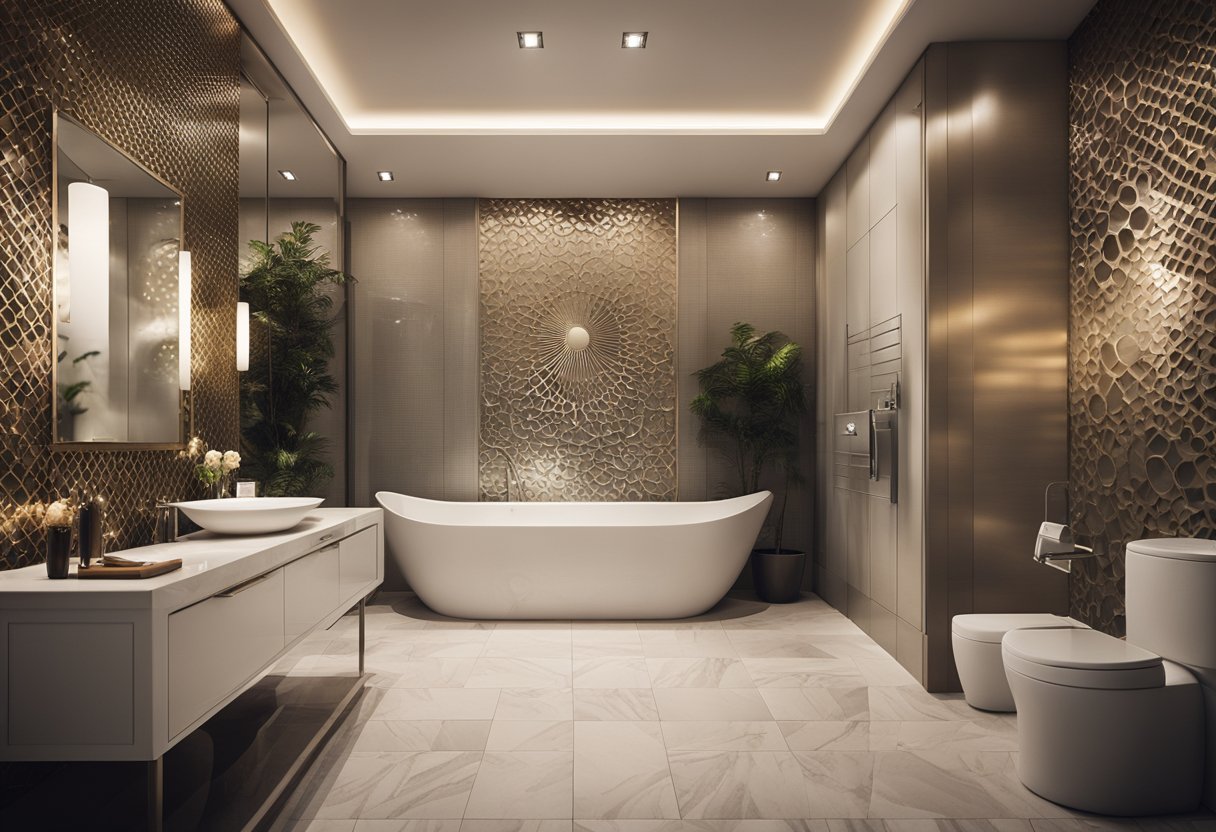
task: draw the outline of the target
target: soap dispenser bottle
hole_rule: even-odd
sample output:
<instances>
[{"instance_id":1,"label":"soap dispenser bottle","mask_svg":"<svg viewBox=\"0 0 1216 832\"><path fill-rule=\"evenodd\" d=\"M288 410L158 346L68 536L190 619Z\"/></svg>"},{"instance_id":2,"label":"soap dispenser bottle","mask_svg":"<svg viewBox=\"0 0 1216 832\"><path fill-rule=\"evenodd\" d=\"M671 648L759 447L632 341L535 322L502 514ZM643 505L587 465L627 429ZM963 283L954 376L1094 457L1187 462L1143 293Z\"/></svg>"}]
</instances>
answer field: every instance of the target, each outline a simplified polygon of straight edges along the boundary
<instances>
[{"instance_id":1,"label":"soap dispenser bottle","mask_svg":"<svg viewBox=\"0 0 1216 832\"><path fill-rule=\"evenodd\" d=\"M78 515L78 552L81 567L87 568L93 560L100 560L104 555L104 522L105 500L98 495L86 492L81 499Z\"/></svg>"}]
</instances>

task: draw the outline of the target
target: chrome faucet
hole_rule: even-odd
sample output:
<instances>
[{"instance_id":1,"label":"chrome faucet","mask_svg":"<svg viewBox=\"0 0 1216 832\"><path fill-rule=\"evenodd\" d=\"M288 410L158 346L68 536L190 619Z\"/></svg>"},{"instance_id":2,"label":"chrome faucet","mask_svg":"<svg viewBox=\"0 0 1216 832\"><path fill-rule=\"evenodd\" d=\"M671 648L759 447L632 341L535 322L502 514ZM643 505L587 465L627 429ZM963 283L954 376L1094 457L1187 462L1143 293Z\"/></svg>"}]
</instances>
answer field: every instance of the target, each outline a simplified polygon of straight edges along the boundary
<instances>
[{"instance_id":1,"label":"chrome faucet","mask_svg":"<svg viewBox=\"0 0 1216 832\"><path fill-rule=\"evenodd\" d=\"M503 448L496 446L486 446L491 450L498 451L503 457L507 468L506 475L506 498L507 502L512 502L511 498L512 492L511 488L512 480L514 480L516 487L516 491L521 502L526 501L521 483L516 466L511 456Z\"/></svg>"},{"instance_id":2,"label":"chrome faucet","mask_svg":"<svg viewBox=\"0 0 1216 832\"><path fill-rule=\"evenodd\" d=\"M155 512L153 543L177 542L179 531L179 516L177 507L164 501L156 501L154 508Z\"/></svg>"}]
</instances>

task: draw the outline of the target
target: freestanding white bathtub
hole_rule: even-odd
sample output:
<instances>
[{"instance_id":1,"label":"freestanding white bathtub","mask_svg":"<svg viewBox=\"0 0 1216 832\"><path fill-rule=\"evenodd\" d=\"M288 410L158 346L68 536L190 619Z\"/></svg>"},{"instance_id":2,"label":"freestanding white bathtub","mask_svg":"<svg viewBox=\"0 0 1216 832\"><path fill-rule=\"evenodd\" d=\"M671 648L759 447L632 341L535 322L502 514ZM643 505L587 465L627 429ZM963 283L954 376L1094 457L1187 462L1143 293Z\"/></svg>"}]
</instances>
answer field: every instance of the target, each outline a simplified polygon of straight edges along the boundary
<instances>
[{"instance_id":1,"label":"freestanding white bathtub","mask_svg":"<svg viewBox=\"0 0 1216 832\"><path fill-rule=\"evenodd\" d=\"M382 491L375 496L386 512L386 544L411 587L428 607L447 616L477 619L659 619L688 617L705 612L726 594L744 566L770 506L772 494L766 491L732 499L712 502L584 503L493 503L435 501Z\"/></svg>"}]
</instances>

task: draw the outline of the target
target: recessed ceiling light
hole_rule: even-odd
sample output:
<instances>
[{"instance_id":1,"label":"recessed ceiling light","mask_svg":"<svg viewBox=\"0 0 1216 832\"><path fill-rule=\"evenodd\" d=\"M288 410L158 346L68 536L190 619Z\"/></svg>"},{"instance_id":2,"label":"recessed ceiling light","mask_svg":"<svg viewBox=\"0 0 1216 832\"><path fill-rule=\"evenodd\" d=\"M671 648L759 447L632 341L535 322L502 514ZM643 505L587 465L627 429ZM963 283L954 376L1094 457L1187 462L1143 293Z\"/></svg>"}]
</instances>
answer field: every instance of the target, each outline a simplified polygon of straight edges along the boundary
<instances>
[{"instance_id":1,"label":"recessed ceiling light","mask_svg":"<svg viewBox=\"0 0 1216 832\"><path fill-rule=\"evenodd\" d=\"M394 175L392 171L383 170L377 172L377 176L380 181L385 182L389 182L394 180Z\"/></svg>"},{"instance_id":2,"label":"recessed ceiling light","mask_svg":"<svg viewBox=\"0 0 1216 832\"><path fill-rule=\"evenodd\" d=\"M646 47L648 32L623 32L621 47L628 49L641 49Z\"/></svg>"},{"instance_id":3,"label":"recessed ceiling light","mask_svg":"<svg viewBox=\"0 0 1216 832\"><path fill-rule=\"evenodd\" d=\"M278 172L280 176L284 179L288 181L296 181L297 177L292 171L288 170L279 170Z\"/></svg>"},{"instance_id":4,"label":"recessed ceiling light","mask_svg":"<svg viewBox=\"0 0 1216 832\"><path fill-rule=\"evenodd\" d=\"M776 182L780 180L782 173L780 170L769 170L766 175L766 181L772 182Z\"/></svg>"},{"instance_id":5,"label":"recessed ceiling light","mask_svg":"<svg viewBox=\"0 0 1216 832\"><path fill-rule=\"evenodd\" d=\"M523 49L538 49L543 48L543 33L539 31L518 31L517 35L519 47Z\"/></svg>"}]
</instances>

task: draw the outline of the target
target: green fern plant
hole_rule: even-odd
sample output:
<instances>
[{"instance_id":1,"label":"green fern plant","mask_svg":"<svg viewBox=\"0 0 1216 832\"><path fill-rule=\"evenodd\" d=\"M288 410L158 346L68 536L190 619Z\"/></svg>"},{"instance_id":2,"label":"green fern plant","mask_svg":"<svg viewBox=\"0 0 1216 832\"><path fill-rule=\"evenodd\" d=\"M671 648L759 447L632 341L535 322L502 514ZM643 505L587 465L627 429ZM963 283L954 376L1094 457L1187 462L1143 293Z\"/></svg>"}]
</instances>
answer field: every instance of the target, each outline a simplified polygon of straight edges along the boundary
<instances>
[{"instance_id":1,"label":"green fern plant","mask_svg":"<svg viewBox=\"0 0 1216 832\"><path fill-rule=\"evenodd\" d=\"M312 241L321 227L308 222L292 222L291 229L270 242L250 241L250 265L240 284L241 299L251 305L251 349L249 370L241 375L241 441L242 471L260 482L266 496L310 496L334 475L327 458L328 440L307 428L311 417L328 406L339 385L327 368L334 355L332 299L321 290L327 285L341 285L352 278L331 266L329 255Z\"/></svg>"},{"instance_id":2,"label":"green fern plant","mask_svg":"<svg viewBox=\"0 0 1216 832\"><path fill-rule=\"evenodd\" d=\"M731 329L731 342L718 362L697 372L701 392L690 403L691 411L701 419L702 439L722 448L731 460L738 478L738 493L743 494L758 492L762 476L770 466L777 465L783 474L784 486L773 519L773 543L778 554L782 551L784 523L789 492L802 481L798 466L799 424L806 407L802 376L801 347L776 330L759 335L749 323L736 323Z\"/></svg>"}]
</instances>

